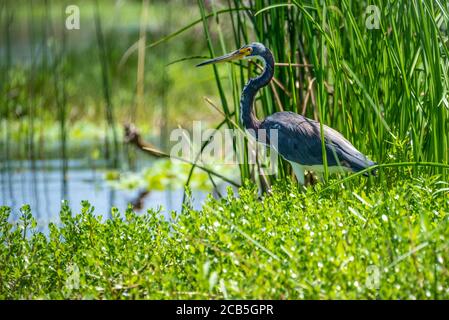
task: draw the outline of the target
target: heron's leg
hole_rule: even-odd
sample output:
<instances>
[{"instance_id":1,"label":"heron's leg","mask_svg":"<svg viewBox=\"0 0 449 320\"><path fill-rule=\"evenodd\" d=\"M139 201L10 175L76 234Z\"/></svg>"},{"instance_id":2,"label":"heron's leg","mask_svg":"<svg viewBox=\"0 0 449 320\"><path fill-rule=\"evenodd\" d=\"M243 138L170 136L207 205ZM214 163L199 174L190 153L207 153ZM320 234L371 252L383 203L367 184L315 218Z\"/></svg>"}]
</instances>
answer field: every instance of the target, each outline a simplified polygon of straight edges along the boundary
<instances>
[{"instance_id":1,"label":"heron's leg","mask_svg":"<svg viewBox=\"0 0 449 320\"><path fill-rule=\"evenodd\" d=\"M290 162L290 164L291 164L296 177L298 181L301 185L305 185L305 182L304 169L302 166L294 162Z\"/></svg>"},{"instance_id":2,"label":"heron's leg","mask_svg":"<svg viewBox=\"0 0 449 320\"><path fill-rule=\"evenodd\" d=\"M318 178L319 182L324 183L324 173L320 172L316 172L316 174Z\"/></svg>"}]
</instances>

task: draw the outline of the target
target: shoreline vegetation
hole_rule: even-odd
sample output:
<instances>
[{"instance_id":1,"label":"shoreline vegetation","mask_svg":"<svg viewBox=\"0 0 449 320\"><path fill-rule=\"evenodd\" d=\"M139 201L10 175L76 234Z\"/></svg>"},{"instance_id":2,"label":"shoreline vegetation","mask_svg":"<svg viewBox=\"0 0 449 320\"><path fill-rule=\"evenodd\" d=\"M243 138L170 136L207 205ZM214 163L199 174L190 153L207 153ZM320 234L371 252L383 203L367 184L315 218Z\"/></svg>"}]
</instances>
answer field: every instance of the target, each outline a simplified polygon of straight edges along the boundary
<instances>
[{"instance_id":1,"label":"shoreline vegetation","mask_svg":"<svg viewBox=\"0 0 449 320\"><path fill-rule=\"evenodd\" d=\"M351 189L336 187L331 190L298 190L296 184L284 181L276 183L271 193L260 197L254 185L248 182L240 189L238 198L231 189L222 199L209 198L200 211L185 206L182 212L172 212L169 219L153 211L137 215L130 208L123 214L112 208L112 218L105 220L95 215L93 206L85 202L80 213L73 212L64 203L60 214L62 225L50 224L48 237L35 230L35 222L28 206L24 206L19 221L8 223L10 211L7 207L0 207L0 298L5 299L233 299L449 299L449 273L447 259L449 252L447 184L436 177L427 179L409 178L398 181L387 188L354 185Z\"/></svg>"},{"instance_id":2,"label":"shoreline vegetation","mask_svg":"<svg viewBox=\"0 0 449 320\"><path fill-rule=\"evenodd\" d=\"M449 48L449 3L439 0L358 1L344 0L291 0L283 2L267 0L230 0L72 1L81 9L81 30L64 30L65 2L48 0L40 2L1 1L0 6L0 201L0 299L449 299ZM289 164L280 157L277 175L269 175L261 162L250 163L247 145L231 144L240 162L230 170L211 165L201 172L201 161L174 166L168 161L144 161L136 146L160 157L170 154L170 131L177 128L192 129L194 120L204 122L210 130L240 129L240 94L248 79L260 73L259 63L243 61L202 69L193 67L202 59L215 57L257 40L271 49L277 63L273 81L257 95L254 108L259 119L279 111L293 111L334 128L378 165L378 176L366 179L359 174L328 176L324 182L298 187ZM173 186L185 189L181 209L166 216L153 209L139 215L130 208L122 213L113 207L110 212L99 212L85 200L80 212L75 212L63 201L59 224L48 224L48 235L37 231L35 210L26 204L21 209L4 206L16 191L26 198L39 176L47 189L48 171L38 171L57 162L63 186L60 191L45 190L49 201L58 205L70 191L65 188L71 164L80 158L88 159L82 165L93 167L98 163L107 168L103 179L120 188L143 186L142 195ZM217 186L222 176L241 188L215 197L210 193L201 210L191 208L191 188ZM139 128L140 135L126 141L126 126ZM203 142L197 160L213 139ZM29 179L22 174L26 169L33 173Z\"/></svg>"}]
</instances>

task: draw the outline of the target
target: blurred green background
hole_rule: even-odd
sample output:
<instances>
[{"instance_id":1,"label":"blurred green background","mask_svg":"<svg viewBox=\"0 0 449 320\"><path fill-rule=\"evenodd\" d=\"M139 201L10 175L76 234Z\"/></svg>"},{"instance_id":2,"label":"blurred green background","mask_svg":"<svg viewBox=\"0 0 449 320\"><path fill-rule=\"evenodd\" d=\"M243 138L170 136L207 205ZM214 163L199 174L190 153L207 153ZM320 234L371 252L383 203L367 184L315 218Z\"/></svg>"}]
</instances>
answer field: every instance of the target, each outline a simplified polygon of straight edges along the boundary
<instances>
[{"instance_id":1,"label":"blurred green background","mask_svg":"<svg viewBox=\"0 0 449 320\"><path fill-rule=\"evenodd\" d=\"M125 207L128 202L139 201L139 194L147 194L146 189L157 189L153 198L147 199L147 205L178 209L183 195L182 188L190 168L186 165L161 163L153 165L155 160L123 142L125 124L132 123L138 127L143 139L163 150L169 150L169 132L174 128L182 127L191 130L193 120L200 120L213 124L218 122L217 113L203 99L206 95L213 98L217 93L214 78L210 70L195 68L196 61L208 54L201 23L179 34L176 41L156 42L201 18L196 1L144 1L102 0L54 1L48 0L8 1L0 3L0 165L0 204L15 207L22 203L31 203L47 215L57 215L61 199L69 199L76 207L82 199L89 199L107 213L113 205ZM71 19L73 12L65 10L72 5L79 7L80 29L66 29L66 21ZM195 176L192 187L211 191L206 177L200 173ZM168 197L162 192L173 188L179 192ZM116 189L131 190L132 195L116 193ZM183 60L194 55L200 58Z\"/></svg>"},{"instance_id":2,"label":"blurred green background","mask_svg":"<svg viewBox=\"0 0 449 320\"><path fill-rule=\"evenodd\" d=\"M135 122L157 145L166 143L164 131L179 126L191 126L191 119L197 119L200 113L203 120L214 119L214 114L203 100L204 95L214 93L214 83L208 70L194 68L195 63L191 61L169 64L181 58L205 54L206 45L200 24L181 35L179 41L171 41L155 46L151 44L197 19L199 15L196 1L153 1L145 7L145 2L137 1L98 1L98 9L94 1L8 1L2 4L1 65L2 75L2 97L1 118L10 120L11 136L18 144L25 129L33 131L38 141L44 138L46 145L53 139L58 140L59 121L64 120L69 139L96 137L108 133L107 126L116 126L120 132L122 123ZM67 5L77 5L80 9L80 30L66 30L65 23L69 15L65 11ZM132 48L140 39L141 29L145 31L144 65L138 66L138 52ZM27 158L27 154L17 145L10 151L16 156ZM61 104L57 98L64 94L64 111L63 120L59 110ZM98 36L95 16L98 12L102 33ZM143 76L143 89L138 90L139 71ZM110 93L110 103L104 99L104 89ZM108 122L107 109L111 109L113 123ZM28 124L33 117L33 129L20 126ZM103 84L103 72L107 75L107 89ZM99 41L99 37L104 39L104 53ZM106 70L102 70L102 62L106 62Z\"/></svg>"}]
</instances>

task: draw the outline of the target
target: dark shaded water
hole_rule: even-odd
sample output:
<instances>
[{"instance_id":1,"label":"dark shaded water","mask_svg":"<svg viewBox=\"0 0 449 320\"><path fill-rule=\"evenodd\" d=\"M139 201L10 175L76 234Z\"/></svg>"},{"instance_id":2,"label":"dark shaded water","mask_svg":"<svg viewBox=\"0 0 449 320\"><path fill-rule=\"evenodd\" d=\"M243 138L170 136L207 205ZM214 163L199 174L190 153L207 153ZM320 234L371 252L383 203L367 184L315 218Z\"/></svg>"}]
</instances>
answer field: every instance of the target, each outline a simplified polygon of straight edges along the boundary
<instances>
[{"instance_id":1,"label":"dark shaded water","mask_svg":"<svg viewBox=\"0 0 449 320\"><path fill-rule=\"evenodd\" d=\"M105 168L98 167L94 168L86 166L82 160L69 160L66 179L64 179L61 160L37 161L33 163L29 161L18 161L2 162L0 174L0 205L5 205L13 208L13 219L18 217L20 207L24 204L29 204L38 223L38 228L44 232L49 222L59 223L59 212L62 200L68 200L74 214L79 212L81 207L81 201L88 200L95 208L95 213L106 218L110 216L111 207L116 207L123 213L129 203L141 202L141 209L134 209L138 212L143 212L151 208L157 209L162 206L166 215L172 210L180 210L182 206L183 194L183 189L156 191L150 191L142 198L143 190L119 190L110 186L104 178ZM206 196L206 192L193 190L193 207L199 209Z\"/></svg>"}]
</instances>

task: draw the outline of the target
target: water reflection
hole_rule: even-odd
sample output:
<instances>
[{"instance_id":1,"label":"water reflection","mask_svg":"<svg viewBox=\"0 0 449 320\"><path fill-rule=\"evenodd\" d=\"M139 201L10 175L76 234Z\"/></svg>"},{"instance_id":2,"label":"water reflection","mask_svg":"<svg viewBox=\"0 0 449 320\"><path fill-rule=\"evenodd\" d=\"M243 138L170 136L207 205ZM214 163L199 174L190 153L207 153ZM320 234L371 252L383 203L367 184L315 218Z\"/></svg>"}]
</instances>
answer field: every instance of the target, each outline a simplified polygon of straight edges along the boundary
<instances>
[{"instance_id":1,"label":"water reflection","mask_svg":"<svg viewBox=\"0 0 449 320\"><path fill-rule=\"evenodd\" d=\"M62 200L68 200L73 213L78 213L81 208L81 201L88 200L95 208L95 213L104 217L110 217L111 207L117 207L122 213L127 208L129 203L134 204L136 212L142 212L151 208L156 209L162 206L166 215L173 210L179 211L182 207L183 189L158 191L132 190L127 191L113 189L103 178L105 168L98 166L86 167L84 162L80 160L69 160L66 175L60 160L37 160L35 161L17 161L3 162L1 170L0 205L10 206L13 210L13 220L18 217L20 207L24 204L29 204L38 222L39 229L45 232L49 222L59 223L59 212ZM193 190L193 207L198 210L206 197L206 192Z\"/></svg>"}]
</instances>

